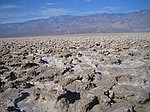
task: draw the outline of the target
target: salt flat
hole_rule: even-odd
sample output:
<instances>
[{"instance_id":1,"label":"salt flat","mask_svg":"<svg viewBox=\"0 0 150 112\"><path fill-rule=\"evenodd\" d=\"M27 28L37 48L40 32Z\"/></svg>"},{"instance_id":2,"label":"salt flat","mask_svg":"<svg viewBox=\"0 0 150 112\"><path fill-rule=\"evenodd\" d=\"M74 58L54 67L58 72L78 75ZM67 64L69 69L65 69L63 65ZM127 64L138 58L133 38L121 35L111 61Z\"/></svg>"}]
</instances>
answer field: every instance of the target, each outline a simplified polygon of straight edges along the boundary
<instances>
[{"instance_id":1,"label":"salt flat","mask_svg":"<svg viewBox=\"0 0 150 112\"><path fill-rule=\"evenodd\" d=\"M0 42L0 111L5 112L5 111L14 112L149 112L150 106L150 33L123 33L121 34L94 34L72 35L66 35L35 37L11 38L1 38Z\"/></svg>"}]
</instances>

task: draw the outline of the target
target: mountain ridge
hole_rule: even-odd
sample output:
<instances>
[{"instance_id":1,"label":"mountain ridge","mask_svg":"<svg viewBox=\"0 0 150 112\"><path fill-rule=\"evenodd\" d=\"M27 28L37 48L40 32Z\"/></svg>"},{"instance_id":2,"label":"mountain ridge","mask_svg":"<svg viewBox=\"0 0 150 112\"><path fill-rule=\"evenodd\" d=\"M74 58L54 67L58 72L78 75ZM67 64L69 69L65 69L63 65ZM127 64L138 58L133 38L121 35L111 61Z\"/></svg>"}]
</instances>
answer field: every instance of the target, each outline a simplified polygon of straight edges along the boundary
<instances>
[{"instance_id":1,"label":"mountain ridge","mask_svg":"<svg viewBox=\"0 0 150 112\"><path fill-rule=\"evenodd\" d=\"M75 16L69 15L57 16L51 17L47 19L43 19L31 20L23 22L13 23L0 24L0 37L4 37L33 36L43 36L52 35L65 34L69 34L98 33L119 33L138 32L149 32L150 30L150 10L141 10L139 11L138 11L126 14L122 13L110 13L112 14L105 13L99 14L95 14L84 16Z\"/></svg>"}]
</instances>

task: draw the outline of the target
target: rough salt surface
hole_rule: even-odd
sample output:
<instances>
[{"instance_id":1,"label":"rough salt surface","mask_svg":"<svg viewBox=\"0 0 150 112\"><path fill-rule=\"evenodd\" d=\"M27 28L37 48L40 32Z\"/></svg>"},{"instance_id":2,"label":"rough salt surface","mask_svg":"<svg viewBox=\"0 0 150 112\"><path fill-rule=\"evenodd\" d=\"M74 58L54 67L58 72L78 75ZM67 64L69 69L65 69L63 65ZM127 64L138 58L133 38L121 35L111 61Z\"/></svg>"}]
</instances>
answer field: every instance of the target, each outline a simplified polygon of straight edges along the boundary
<instances>
[{"instance_id":1,"label":"rough salt surface","mask_svg":"<svg viewBox=\"0 0 150 112\"><path fill-rule=\"evenodd\" d=\"M150 102L150 33L133 33L128 34L102 34L72 35L41 37L19 38L10 38L0 39L0 89L0 111L3 112L7 111L12 112L62 112L149 112Z\"/></svg>"}]
</instances>

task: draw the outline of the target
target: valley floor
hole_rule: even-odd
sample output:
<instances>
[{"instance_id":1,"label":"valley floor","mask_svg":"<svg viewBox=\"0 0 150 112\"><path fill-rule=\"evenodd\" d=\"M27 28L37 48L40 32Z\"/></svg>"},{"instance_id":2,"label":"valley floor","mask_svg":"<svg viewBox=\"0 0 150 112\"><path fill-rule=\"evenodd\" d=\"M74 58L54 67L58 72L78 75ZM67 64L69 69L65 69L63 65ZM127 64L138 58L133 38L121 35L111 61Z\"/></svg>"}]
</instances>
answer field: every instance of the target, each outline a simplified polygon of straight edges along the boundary
<instances>
[{"instance_id":1,"label":"valley floor","mask_svg":"<svg viewBox=\"0 0 150 112\"><path fill-rule=\"evenodd\" d=\"M1 38L0 41L0 112L72 112L149 112L150 108L150 33L131 33L127 34L96 34L52 36L41 37L7 38Z\"/></svg>"}]
</instances>

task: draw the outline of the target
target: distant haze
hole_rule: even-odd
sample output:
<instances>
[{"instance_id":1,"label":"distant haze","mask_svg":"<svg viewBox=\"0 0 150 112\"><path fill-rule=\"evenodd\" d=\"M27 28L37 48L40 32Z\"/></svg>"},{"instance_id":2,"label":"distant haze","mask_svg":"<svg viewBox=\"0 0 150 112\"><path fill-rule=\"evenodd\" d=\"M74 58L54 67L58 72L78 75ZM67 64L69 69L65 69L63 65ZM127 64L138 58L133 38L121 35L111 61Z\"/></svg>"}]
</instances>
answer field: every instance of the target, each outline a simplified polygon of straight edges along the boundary
<instances>
[{"instance_id":1,"label":"distant haze","mask_svg":"<svg viewBox=\"0 0 150 112\"><path fill-rule=\"evenodd\" d=\"M14 23L0 24L0 37L9 37L28 36L37 36L44 35L42 36L48 35L67 34L76 34L95 33L117 33L136 32L149 32L150 30L150 10L141 10L141 11L129 13L128 14L118 13L107 14L107 13L100 14L96 14L85 16L74 16L68 15L51 17L47 19L42 19L32 20L20 23Z\"/></svg>"}]
</instances>

